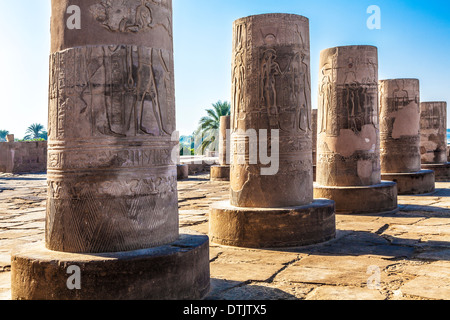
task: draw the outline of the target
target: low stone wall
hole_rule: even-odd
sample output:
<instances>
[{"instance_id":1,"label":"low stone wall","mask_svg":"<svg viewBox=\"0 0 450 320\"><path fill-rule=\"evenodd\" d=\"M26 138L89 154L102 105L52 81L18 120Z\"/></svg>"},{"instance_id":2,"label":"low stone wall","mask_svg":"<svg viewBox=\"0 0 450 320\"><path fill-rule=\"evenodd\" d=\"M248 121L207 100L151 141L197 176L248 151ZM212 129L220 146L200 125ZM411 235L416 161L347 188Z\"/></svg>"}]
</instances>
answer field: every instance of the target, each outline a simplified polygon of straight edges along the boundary
<instances>
[{"instance_id":1,"label":"low stone wall","mask_svg":"<svg viewBox=\"0 0 450 320\"><path fill-rule=\"evenodd\" d=\"M47 168L47 141L40 141L38 142L4 142L0 143L0 172L7 173L35 173L46 172Z\"/></svg>"}]
</instances>

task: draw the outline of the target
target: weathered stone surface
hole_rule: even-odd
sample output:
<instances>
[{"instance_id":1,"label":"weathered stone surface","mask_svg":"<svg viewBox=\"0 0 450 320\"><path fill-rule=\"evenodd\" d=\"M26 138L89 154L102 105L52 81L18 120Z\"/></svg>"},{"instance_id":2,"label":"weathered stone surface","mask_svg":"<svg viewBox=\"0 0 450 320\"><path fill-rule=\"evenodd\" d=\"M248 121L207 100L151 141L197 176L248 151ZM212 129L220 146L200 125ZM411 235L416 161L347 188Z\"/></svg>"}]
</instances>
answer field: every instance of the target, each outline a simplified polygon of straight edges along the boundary
<instances>
[{"instance_id":1,"label":"weathered stone surface","mask_svg":"<svg viewBox=\"0 0 450 320\"><path fill-rule=\"evenodd\" d=\"M381 182L379 125L378 102L378 61L377 48L370 46L349 46L326 49L321 52L320 63L318 122L317 173L317 183L324 186L365 186L376 185Z\"/></svg>"},{"instance_id":2,"label":"weathered stone surface","mask_svg":"<svg viewBox=\"0 0 450 320\"><path fill-rule=\"evenodd\" d=\"M392 181L397 184L397 190L399 195L412 195L425 194L430 193L435 191L435 174L433 170L419 170L421 171L410 173L382 173L382 180Z\"/></svg>"},{"instance_id":3,"label":"weathered stone surface","mask_svg":"<svg viewBox=\"0 0 450 320\"><path fill-rule=\"evenodd\" d=\"M448 161L447 163L429 164L422 164L422 169L426 170L430 170L434 171L435 177L435 181L440 182L445 182L450 181L450 164Z\"/></svg>"},{"instance_id":4,"label":"weathered stone surface","mask_svg":"<svg viewBox=\"0 0 450 320\"><path fill-rule=\"evenodd\" d=\"M336 213L351 213L358 214L395 211L397 207L397 191L396 184L381 180L379 124L378 95L378 57L377 48L372 46L346 46L327 49L322 51L320 57L318 124L318 129L316 182L314 186L314 197L330 199L336 201Z\"/></svg>"},{"instance_id":5,"label":"weathered stone surface","mask_svg":"<svg viewBox=\"0 0 450 320\"><path fill-rule=\"evenodd\" d=\"M421 134L421 156L422 164L445 164L448 162L447 153L447 102L423 102L420 104L421 116L420 126Z\"/></svg>"},{"instance_id":6,"label":"weathered stone surface","mask_svg":"<svg viewBox=\"0 0 450 320\"><path fill-rule=\"evenodd\" d=\"M233 23L232 92L232 106L231 121L232 139L231 143L233 152L231 156L231 204L240 207L253 207L268 208L305 205L313 201L312 183L311 104L310 60L309 20L302 16L286 14L264 14L238 19ZM279 171L275 174L263 175L260 170L271 166L262 163L260 155L256 154L258 143L266 145L268 154L279 158ZM274 155L275 150L271 145L274 129L279 131L279 152ZM267 140L261 130L266 130ZM257 160L252 163L251 158Z\"/></svg>"},{"instance_id":7,"label":"weathered stone surface","mask_svg":"<svg viewBox=\"0 0 450 320\"><path fill-rule=\"evenodd\" d=\"M229 139L231 126L230 120L230 116L222 116L220 119L219 143L219 165L224 166L226 166L230 164L230 151L231 153L230 143L231 143Z\"/></svg>"},{"instance_id":8,"label":"weathered stone surface","mask_svg":"<svg viewBox=\"0 0 450 320\"><path fill-rule=\"evenodd\" d=\"M407 283L401 287L401 291L403 294L430 299L444 300L448 300L450 297L450 281L447 279L430 277L426 276L421 276Z\"/></svg>"},{"instance_id":9,"label":"weathered stone surface","mask_svg":"<svg viewBox=\"0 0 450 320\"><path fill-rule=\"evenodd\" d=\"M219 145L219 166L211 166L210 173L211 181L230 181L230 154L231 150L230 141L230 116L222 116L220 119Z\"/></svg>"},{"instance_id":10,"label":"weathered stone surface","mask_svg":"<svg viewBox=\"0 0 450 320\"><path fill-rule=\"evenodd\" d=\"M379 185L363 186L346 187L334 186L323 186L316 183L314 187L314 194L315 198L332 199L336 204L336 214L355 214L384 213L390 213L398 211L397 192L397 186L395 182L382 181Z\"/></svg>"},{"instance_id":11,"label":"weathered stone surface","mask_svg":"<svg viewBox=\"0 0 450 320\"><path fill-rule=\"evenodd\" d=\"M174 138L176 130L175 115L173 48L172 27L172 0L152 1L131 0L126 1L79 0L52 0L50 75L49 94L49 127L45 247L16 249L12 254L12 299L201 299L209 290L208 236L180 235L179 228L177 182L178 142ZM68 290L65 282L67 265L79 265L85 277L83 290ZM70 28L67 23L68 5L80 7L84 28Z\"/></svg>"},{"instance_id":12,"label":"weathered stone surface","mask_svg":"<svg viewBox=\"0 0 450 320\"><path fill-rule=\"evenodd\" d=\"M13 253L11 280L13 284L23 283L12 287L12 298L18 300L140 300L144 299L159 300L170 300L199 299L204 297L209 291L210 274L208 257L209 243L207 236L182 235L179 240L169 245L142 250L117 253L109 253L93 255L64 253L52 251L44 248L43 244L39 244L25 248ZM71 265L80 267L80 273L82 286L80 290L70 290L67 286L67 270ZM47 279L45 286L41 281Z\"/></svg>"},{"instance_id":13,"label":"weathered stone surface","mask_svg":"<svg viewBox=\"0 0 450 320\"><path fill-rule=\"evenodd\" d=\"M67 0L54 0L52 6L52 50L50 62L48 181L49 191L47 213L46 247L58 251L84 253L136 250L170 243L178 238L177 189L176 159L172 159L172 151L179 143L170 139L175 129L174 77L171 0L156 2L135 0L107 5L100 1L73 1L70 5L79 5L84 24L82 30L70 30L66 29L67 13Z\"/></svg>"},{"instance_id":14,"label":"weathered stone surface","mask_svg":"<svg viewBox=\"0 0 450 320\"><path fill-rule=\"evenodd\" d=\"M344 300L348 301L363 300L385 300L386 297L376 290L366 288L346 286L342 287L330 286L326 285L317 288L306 297L306 300Z\"/></svg>"},{"instance_id":15,"label":"weathered stone surface","mask_svg":"<svg viewBox=\"0 0 450 320\"><path fill-rule=\"evenodd\" d=\"M382 173L414 173L421 170L420 136L420 95L419 80L415 79L394 79L379 81L380 99L380 125L381 147L381 169Z\"/></svg>"},{"instance_id":16,"label":"weathered stone surface","mask_svg":"<svg viewBox=\"0 0 450 320\"><path fill-rule=\"evenodd\" d=\"M230 166L226 166L220 165L218 166L211 166L210 171L211 181L230 181Z\"/></svg>"},{"instance_id":17,"label":"weathered stone surface","mask_svg":"<svg viewBox=\"0 0 450 320\"><path fill-rule=\"evenodd\" d=\"M14 142L14 137L11 142L0 142L0 172L9 173L35 173L46 172L47 168L47 142L42 141L30 142Z\"/></svg>"},{"instance_id":18,"label":"weathered stone surface","mask_svg":"<svg viewBox=\"0 0 450 320\"><path fill-rule=\"evenodd\" d=\"M389 300L450 299L445 291L440 291L450 275L450 263L448 259L449 233L450 204L448 200L450 183L437 183L437 190L432 195L416 196L399 196L399 201L402 205L402 211L391 215L336 215L337 233L336 239L323 244L297 248L285 248L277 250L237 248L213 244L210 251L212 288L206 299L259 299L263 300L278 299L321 299L336 300L344 296L351 300L361 299L370 300L377 299L376 291ZM5 232L11 226L19 227L17 223L25 224L45 220L45 208L46 184L45 175L22 175L0 174L0 222L4 223ZM212 203L229 200L229 182L210 183L209 174L205 173L179 182L180 225L183 234L196 231L208 234L208 209ZM37 235L18 238L0 239L0 299L11 299L10 289L10 250L17 246L27 246L36 241L41 241L44 227L37 224L34 229ZM381 290L373 291L367 287L367 280L374 273L366 273L370 265L379 265L381 273ZM408 289L403 292L401 287L418 278L425 276L431 285L422 290L418 281L413 293ZM305 265L297 266L302 260Z\"/></svg>"},{"instance_id":19,"label":"weathered stone surface","mask_svg":"<svg viewBox=\"0 0 450 320\"><path fill-rule=\"evenodd\" d=\"M6 142L11 143L9 142L13 142L15 141L15 137L14 134L9 134L7 135L6 136Z\"/></svg>"},{"instance_id":20,"label":"weathered stone surface","mask_svg":"<svg viewBox=\"0 0 450 320\"><path fill-rule=\"evenodd\" d=\"M301 246L314 244L327 241L334 238L336 234L334 201L325 200L316 200L312 204L303 206L282 208L241 208L232 206L227 202L214 204L211 208L210 219L210 236L212 242L224 245L252 248L267 248Z\"/></svg>"},{"instance_id":21,"label":"weathered stone surface","mask_svg":"<svg viewBox=\"0 0 450 320\"><path fill-rule=\"evenodd\" d=\"M183 165L179 164L178 166L177 164L177 180L183 180L188 179L189 175L189 166L187 165Z\"/></svg>"}]
</instances>

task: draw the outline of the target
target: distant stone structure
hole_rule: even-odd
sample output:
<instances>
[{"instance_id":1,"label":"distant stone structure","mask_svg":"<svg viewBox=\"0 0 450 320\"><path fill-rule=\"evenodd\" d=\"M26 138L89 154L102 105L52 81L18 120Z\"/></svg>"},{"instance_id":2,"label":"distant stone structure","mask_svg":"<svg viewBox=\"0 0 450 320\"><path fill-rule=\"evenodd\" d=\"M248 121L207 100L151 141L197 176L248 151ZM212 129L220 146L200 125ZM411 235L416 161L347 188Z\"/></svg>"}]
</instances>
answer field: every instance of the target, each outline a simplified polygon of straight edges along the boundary
<instances>
[{"instance_id":1,"label":"distant stone structure","mask_svg":"<svg viewBox=\"0 0 450 320\"><path fill-rule=\"evenodd\" d=\"M379 81L380 99L380 117L381 155L381 171L383 180L393 181L397 183L398 193L402 195L415 194L425 194L435 191L435 179L433 170L421 170L420 133L420 93L419 86L420 84L418 79L391 79Z\"/></svg>"},{"instance_id":2,"label":"distant stone structure","mask_svg":"<svg viewBox=\"0 0 450 320\"><path fill-rule=\"evenodd\" d=\"M329 200L314 200L313 193L310 62L309 20L302 16L286 14L264 14L239 19L233 23L233 60L231 130L231 166L230 183L231 201L213 204L210 214L210 237L212 242L232 246L257 248L299 246L322 242L334 238L336 232L334 202ZM266 161L269 154L272 161Z\"/></svg>"},{"instance_id":3,"label":"distant stone structure","mask_svg":"<svg viewBox=\"0 0 450 320\"><path fill-rule=\"evenodd\" d=\"M49 113L48 176L48 193L45 243L17 249L12 255L12 298L22 300L111 300L179 300L204 298L210 288L209 259L209 240L207 236L179 233L176 160L172 155L179 143L172 140L172 133L176 131L175 117L172 6L172 0L152 1L131 0L127 1L70 0L71 7L77 6L81 11L82 29L69 28L67 22L69 8L66 0L52 0ZM73 290L67 285L68 273L75 275L77 269L81 278L82 290Z\"/></svg>"},{"instance_id":4,"label":"distant stone structure","mask_svg":"<svg viewBox=\"0 0 450 320\"><path fill-rule=\"evenodd\" d=\"M6 142L15 142L15 138L14 134L10 134L6 135Z\"/></svg>"},{"instance_id":5,"label":"distant stone structure","mask_svg":"<svg viewBox=\"0 0 450 320\"><path fill-rule=\"evenodd\" d=\"M450 181L450 163L448 162L447 149L447 102L441 101L433 101L431 102L423 102L420 104L421 114L421 152L422 168L435 171L435 180L441 182Z\"/></svg>"},{"instance_id":6,"label":"distant stone structure","mask_svg":"<svg viewBox=\"0 0 450 320\"><path fill-rule=\"evenodd\" d=\"M230 181L230 142L227 138L227 131L229 136L230 124L230 116L224 116L220 118L219 146L219 165L211 166L210 177L211 175L211 181Z\"/></svg>"},{"instance_id":7,"label":"distant stone structure","mask_svg":"<svg viewBox=\"0 0 450 320\"><path fill-rule=\"evenodd\" d=\"M378 99L378 57L377 48L372 46L345 46L322 50L320 57L319 99L318 116L317 178L314 190L315 198L333 199L336 203L336 212L344 214L355 214L393 212L398 211L397 198L397 187L395 182L381 181Z\"/></svg>"},{"instance_id":8,"label":"distant stone structure","mask_svg":"<svg viewBox=\"0 0 450 320\"><path fill-rule=\"evenodd\" d=\"M47 171L47 141L41 141L19 142L14 142L14 136L10 134L8 142L0 142L0 172L7 173L21 174L30 173L43 173Z\"/></svg>"}]
</instances>

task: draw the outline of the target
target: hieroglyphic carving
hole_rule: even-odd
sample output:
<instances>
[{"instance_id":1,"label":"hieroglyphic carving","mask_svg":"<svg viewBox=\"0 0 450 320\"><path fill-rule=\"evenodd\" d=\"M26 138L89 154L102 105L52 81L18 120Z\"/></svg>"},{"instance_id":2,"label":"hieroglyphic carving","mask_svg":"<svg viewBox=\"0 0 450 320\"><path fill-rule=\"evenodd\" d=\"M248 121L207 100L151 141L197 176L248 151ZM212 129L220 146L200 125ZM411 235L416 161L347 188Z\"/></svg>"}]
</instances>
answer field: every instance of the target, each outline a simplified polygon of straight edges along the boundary
<instances>
[{"instance_id":1,"label":"hieroglyphic carving","mask_svg":"<svg viewBox=\"0 0 450 320\"><path fill-rule=\"evenodd\" d=\"M68 110L81 121L88 119L91 123L91 132L93 136L102 135L116 137L123 137L144 135L159 136L169 136L174 128L173 75L170 71L174 60L169 53L163 50L144 47L118 45L120 46L97 46L71 49L53 54L51 60L51 74L50 93L51 105L57 110L52 110L56 132L51 138L65 138L64 125Z\"/></svg>"},{"instance_id":2,"label":"hieroglyphic carving","mask_svg":"<svg viewBox=\"0 0 450 320\"><path fill-rule=\"evenodd\" d=\"M129 33L137 33L143 30L152 29L158 26L162 27L168 32L170 37L172 37L172 23L168 17L158 20L154 13L154 7L155 5L166 7L168 6L167 1L163 0L135 0L119 1L103 0L96 4L91 6L90 11L92 15L103 27L112 32Z\"/></svg>"}]
</instances>

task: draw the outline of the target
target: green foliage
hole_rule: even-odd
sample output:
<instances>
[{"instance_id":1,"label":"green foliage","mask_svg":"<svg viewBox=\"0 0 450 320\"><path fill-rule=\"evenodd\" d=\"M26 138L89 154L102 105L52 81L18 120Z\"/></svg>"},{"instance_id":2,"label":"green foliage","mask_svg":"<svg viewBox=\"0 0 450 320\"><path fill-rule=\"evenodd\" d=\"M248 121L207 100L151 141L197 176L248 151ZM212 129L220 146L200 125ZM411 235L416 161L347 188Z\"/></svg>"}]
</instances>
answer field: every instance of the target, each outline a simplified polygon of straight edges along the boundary
<instances>
[{"instance_id":1,"label":"green foliage","mask_svg":"<svg viewBox=\"0 0 450 320\"><path fill-rule=\"evenodd\" d=\"M204 154L205 150L209 147L211 147L215 150L217 150L219 141L218 141L220 125L220 118L223 116L229 116L231 112L231 106L229 102L218 101L218 102L212 105L212 109L206 109L207 116L201 118L199 123L199 127L194 134L195 137L200 137L201 140L199 144L194 144L199 146L197 151L201 154Z\"/></svg>"},{"instance_id":2,"label":"green foliage","mask_svg":"<svg viewBox=\"0 0 450 320\"><path fill-rule=\"evenodd\" d=\"M9 131L5 130L0 130L0 142L2 142L6 141L6 137L9 133Z\"/></svg>"},{"instance_id":3,"label":"green foliage","mask_svg":"<svg viewBox=\"0 0 450 320\"><path fill-rule=\"evenodd\" d=\"M36 123L31 125L27 128L26 135L23 140L24 141L45 141L48 139L48 135L47 131L44 130L44 126L41 124Z\"/></svg>"}]
</instances>

